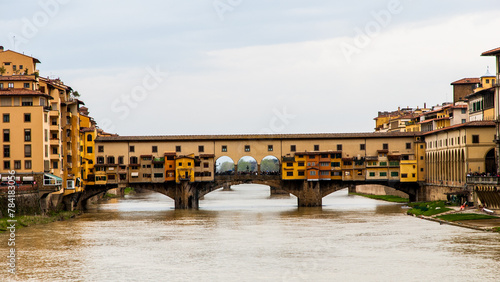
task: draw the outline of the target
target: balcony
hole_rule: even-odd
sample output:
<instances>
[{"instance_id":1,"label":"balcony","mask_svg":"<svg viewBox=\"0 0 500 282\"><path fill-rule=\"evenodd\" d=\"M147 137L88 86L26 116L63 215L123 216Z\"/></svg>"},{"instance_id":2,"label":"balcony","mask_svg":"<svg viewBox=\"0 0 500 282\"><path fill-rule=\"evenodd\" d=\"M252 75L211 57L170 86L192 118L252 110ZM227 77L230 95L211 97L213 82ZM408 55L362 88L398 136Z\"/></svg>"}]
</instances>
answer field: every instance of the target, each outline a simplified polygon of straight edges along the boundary
<instances>
[{"instance_id":1,"label":"balcony","mask_svg":"<svg viewBox=\"0 0 500 282\"><path fill-rule=\"evenodd\" d=\"M49 116L54 117L59 117L59 111L55 110L51 110L49 114Z\"/></svg>"},{"instance_id":2,"label":"balcony","mask_svg":"<svg viewBox=\"0 0 500 282\"><path fill-rule=\"evenodd\" d=\"M59 160L60 159L60 155L58 154L50 154L50 159L54 160L55 159Z\"/></svg>"},{"instance_id":3,"label":"balcony","mask_svg":"<svg viewBox=\"0 0 500 282\"><path fill-rule=\"evenodd\" d=\"M50 139L50 145L56 145L56 146L60 145L60 140L58 139Z\"/></svg>"},{"instance_id":4,"label":"balcony","mask_svg":"<svg viewBox=\"0 0 500 282\"><path fill-rule=\"evenodd\" d=\"M57 125L50 125L50 131L59 131L59 126Z\"/></svg>"}]
</instances>

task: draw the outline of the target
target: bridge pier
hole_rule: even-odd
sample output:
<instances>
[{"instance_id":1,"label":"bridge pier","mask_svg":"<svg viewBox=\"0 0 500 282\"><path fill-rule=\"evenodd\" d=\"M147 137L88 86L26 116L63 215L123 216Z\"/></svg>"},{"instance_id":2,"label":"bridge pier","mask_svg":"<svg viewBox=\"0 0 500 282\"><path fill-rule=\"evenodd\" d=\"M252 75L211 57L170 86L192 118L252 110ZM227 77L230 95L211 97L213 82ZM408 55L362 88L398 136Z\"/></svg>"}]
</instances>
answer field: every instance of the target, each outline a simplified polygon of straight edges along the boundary
<instances>
[{"instance_id":1,"label":"bridge pier","mask_svg":"<svg viewBox=\"0 0 500 282\"><path fill-rule=\"evenodd\" d=\"M191 183L188 181L181 181L181 183L176 184L175 191L173 196L175 203L175 209L199 209L199 197L198 190L195 183Z\"/></svg>"},{"instance_id":2,"label":"bridge pier","mask_svg":"<svg viewBox=\"0 0 500 282\"><path fill-rule=\"evenodd\" d=\"M297 197L298 199L298 206L301 207L313 207L322 206L322 195L319 181L303 181L303 186L301 190L299 192Z\"/></svg>"}]
</instances>

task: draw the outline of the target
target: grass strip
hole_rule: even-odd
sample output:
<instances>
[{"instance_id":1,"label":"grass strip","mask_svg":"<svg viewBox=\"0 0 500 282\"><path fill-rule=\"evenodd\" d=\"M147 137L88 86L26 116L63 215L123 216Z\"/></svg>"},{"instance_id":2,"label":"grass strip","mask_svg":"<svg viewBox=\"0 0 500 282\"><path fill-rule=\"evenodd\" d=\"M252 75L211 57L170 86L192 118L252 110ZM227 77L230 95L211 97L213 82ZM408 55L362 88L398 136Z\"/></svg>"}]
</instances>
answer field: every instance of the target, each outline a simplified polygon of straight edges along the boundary
<instances>
[{"instance_id":1,"label":"grass strip","mask_svg":"<svg viewBox=\"0 0 500 282\"><path fill-rule=\"evenodd\" d=\"M490 219L499 218L494 216L488 215L479 214L471 213L459 213L457 214L451 214L438 216L436 217L447 221L454 221L473 220Z\"/></svg>"},{"instance_id":2,"label":"grass strip","mask_svg":"<svg viewBox=\"0 0 500 282\"><path fill-rule=\"evenodd\" d=\"M410 214L417 215L430 216L446 212L451 210L450 208L446 208L445 206L445 202L443 201L434 201L436 202L432 202L412 203L408 205L412 207L412 209L408 210L407 213Z\"/></svg>"},{"instance_id":3,"label":"grass strip","mask_svg":"<svg viewBox=\"0 0 500 282\"><path fill-rule=\"evenodd\" d=\"M404 203L408 203L409 201L409 199L396 196L388 195L375 195L365 194L355 193L351 193L349 194L361 196L373 199L382 200L390 202Z\"/></svg>"}]
</instances>

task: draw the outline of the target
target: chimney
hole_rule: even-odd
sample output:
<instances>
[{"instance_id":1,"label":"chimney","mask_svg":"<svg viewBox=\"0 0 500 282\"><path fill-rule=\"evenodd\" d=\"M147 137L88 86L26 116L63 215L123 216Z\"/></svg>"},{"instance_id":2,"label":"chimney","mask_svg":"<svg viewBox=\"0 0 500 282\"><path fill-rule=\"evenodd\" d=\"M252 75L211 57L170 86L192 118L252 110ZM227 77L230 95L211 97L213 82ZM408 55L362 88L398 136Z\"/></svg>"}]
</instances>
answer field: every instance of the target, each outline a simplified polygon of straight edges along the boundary
<instances>
[{"instance_id":1,"label":"chimney","mask_svg":"<svg viewBox=\"0 0 500 282\"><path fill-rule=\"evenodd\" d=\"M3 52L4 51L4 47L2 46L0 46L0 52Z\"/></svg>"},{"instance_id":2,"label":"chimney","mask_svg":"<svg viewBox=\"0 0 500 282\"><path fill-rule=\"evenodd\" d=\"M426 105L426 103L424 103L424 109L427 108Z\"/></svg>"}]
</instances>

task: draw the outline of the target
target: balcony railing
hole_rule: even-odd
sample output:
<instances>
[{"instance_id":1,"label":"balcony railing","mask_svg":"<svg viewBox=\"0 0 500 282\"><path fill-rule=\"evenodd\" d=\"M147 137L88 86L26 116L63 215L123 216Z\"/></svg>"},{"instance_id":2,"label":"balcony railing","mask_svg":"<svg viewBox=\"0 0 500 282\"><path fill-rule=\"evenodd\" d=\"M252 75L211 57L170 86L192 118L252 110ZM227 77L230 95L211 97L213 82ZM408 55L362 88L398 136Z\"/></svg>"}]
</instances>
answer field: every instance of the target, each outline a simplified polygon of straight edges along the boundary
<instances>
[{"instance_id":1,"label":"balcony railing","mask_svg":"<svg viewBox=\"0 0 500 282\"><path fill-rule=\"evenodd\" d=\"M484 184L493 185L500 184L500 177L494 176L467 176L467 184Z\"/></svg>"}]
</instances>

